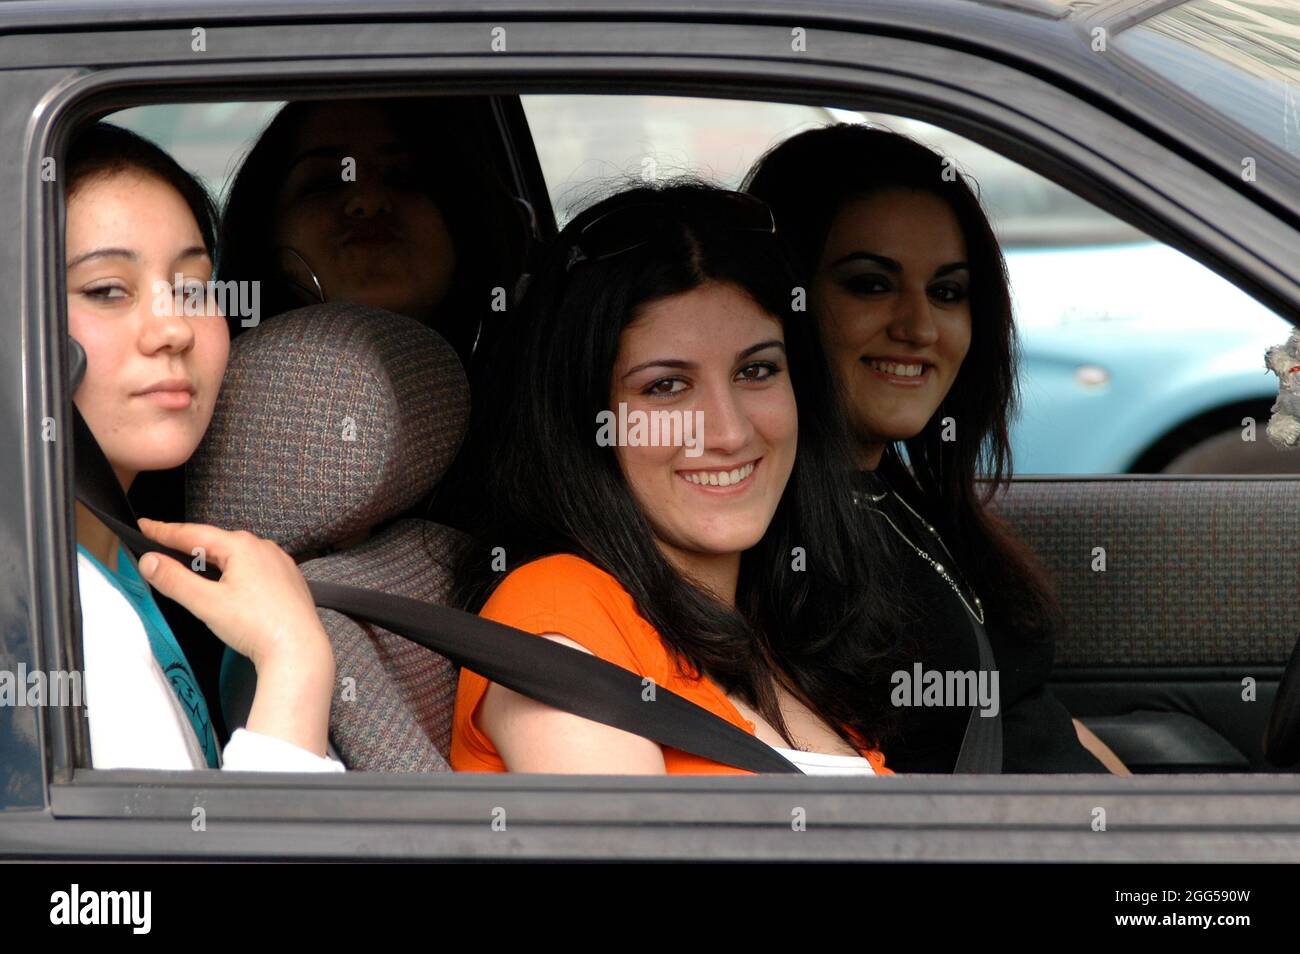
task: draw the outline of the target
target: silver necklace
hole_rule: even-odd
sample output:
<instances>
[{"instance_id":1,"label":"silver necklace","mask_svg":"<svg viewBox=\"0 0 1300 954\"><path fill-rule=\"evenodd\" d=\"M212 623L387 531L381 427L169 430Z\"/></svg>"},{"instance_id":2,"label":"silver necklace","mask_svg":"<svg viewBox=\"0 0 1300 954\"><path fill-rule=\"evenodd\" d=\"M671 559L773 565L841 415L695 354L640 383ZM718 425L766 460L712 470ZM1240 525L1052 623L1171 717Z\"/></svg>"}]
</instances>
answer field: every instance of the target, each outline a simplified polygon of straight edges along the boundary
<instances>
[{"instance_id":1,"label":"silver necklace","mask_svg":"<svg viewBox=\"0 0 1300 954\"><path fill-rule=\"evenodd\" d=\"M971 593L974 603L974 608L968 603L959 586L944 566L922 549L900 530L887 513L875 507L866 507L882 516L905 542L946 581L971 615L983 626L984 614L981 601L972 588ZM867 502L878 503L891 494L918 520L935 539L950 561L956 562L933 526L923 518L900 496L893 490L877 495L853 491L853 498L856 505L865 507Z\"/></svg>"}]
</instances>

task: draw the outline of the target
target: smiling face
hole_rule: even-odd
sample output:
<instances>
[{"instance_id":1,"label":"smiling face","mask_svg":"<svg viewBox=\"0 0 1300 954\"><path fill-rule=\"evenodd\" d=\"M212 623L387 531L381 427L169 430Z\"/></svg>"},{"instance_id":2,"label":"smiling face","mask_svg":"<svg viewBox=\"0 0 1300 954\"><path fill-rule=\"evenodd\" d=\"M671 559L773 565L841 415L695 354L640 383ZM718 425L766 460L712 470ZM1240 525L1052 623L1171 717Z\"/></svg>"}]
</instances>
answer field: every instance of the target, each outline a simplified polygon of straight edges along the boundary
<instances>
[{"instance_id":1,"label":"smiling face","mask_svg":"<svg viewBox=\"0 0 1300 954\"><path fill-rule=\"evenodd\" d=\"M794 465L797 437L797 409L788 371L781 324L736 286L710 281L694 289L649 303L622 332L611 384L611 408L625 401L628 412L675 411L703 424L696 446L618 446L615 451L629 487L669 560L682 568L716 557L734 558L759 542L771 522Z\"/></svg>"},{"instance_id":2,"label":"smiling face","mask_svg":"<svg viewBox=\"0 0 1300 954\"><path fill-rule=\"evenodd\" d=\"M191 456L209 424L228 358L229 340L226 322L214 308L208 316L177 313L171 291L180 273L183 284L211 279L212 263L191 210L174 188L151 174L128 170L89 178L76 189L68 201L66 238L69 332L85 348L88 368L73 399L125 489L139 472L177 467ZM169 293L156 295L156 283L164 283Z\"/></svg>"},{"instance_id":3,"label":"smiling face","mask_svg":"<svg viewBox=\"0 0 1300 954\"><path fill-rule=\"evenodd\" d=\"M971 342L970 283L966 244L957 216L944 200L927 192L891 189L847 202L834 218L815 277L814 293L828 355L847 404L846 410L860 466L875 467L886 443L914 437L927 425L954 382Z\"/></svg>"},{"instance_id":4,"label":"smiling face","mask_svg":"<svg viewBox=\"0 0 1300 954\"><path fill-rule=\"evenodd\" d=\"M318 106L309 112L292 146L289 170L274 204L272 238L275 247L290 246L305 258L322 285L325 298L380 307L428 323L450 287L456 261L452 239L440 211L422 186L430 170L418 167L419 160L378 107L357 101ZM282 252L280 265L300 289L315 290L311 278L298 260ZM355 177L346 174L344 159L355 159ZM304 291L303 303L316 300Z\"/></svg>"}]
</instances>

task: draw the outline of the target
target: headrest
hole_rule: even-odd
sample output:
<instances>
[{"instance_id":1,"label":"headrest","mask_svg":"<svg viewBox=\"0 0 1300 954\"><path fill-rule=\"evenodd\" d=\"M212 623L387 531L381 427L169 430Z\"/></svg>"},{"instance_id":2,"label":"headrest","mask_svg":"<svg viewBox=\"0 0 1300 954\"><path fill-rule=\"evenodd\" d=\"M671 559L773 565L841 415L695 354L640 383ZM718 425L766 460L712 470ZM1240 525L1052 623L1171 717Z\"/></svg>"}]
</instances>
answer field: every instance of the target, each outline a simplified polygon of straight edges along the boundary
<instances>
[{"instance_id":1,"label":"headrest","mask_svg":"<svg viewBox=\"0 0 1300 954\"><path fill-rule=\"evenodd\" d=\"M469 412L469 386L457 354L438 334L409 318L349 302L308 306L273 318L235 339L210 427L187 467L187 520L247 531L274 541L294 556L331 546L402 513L429 493L447 469L461 445Z\"/></svg>"}]
</instances>

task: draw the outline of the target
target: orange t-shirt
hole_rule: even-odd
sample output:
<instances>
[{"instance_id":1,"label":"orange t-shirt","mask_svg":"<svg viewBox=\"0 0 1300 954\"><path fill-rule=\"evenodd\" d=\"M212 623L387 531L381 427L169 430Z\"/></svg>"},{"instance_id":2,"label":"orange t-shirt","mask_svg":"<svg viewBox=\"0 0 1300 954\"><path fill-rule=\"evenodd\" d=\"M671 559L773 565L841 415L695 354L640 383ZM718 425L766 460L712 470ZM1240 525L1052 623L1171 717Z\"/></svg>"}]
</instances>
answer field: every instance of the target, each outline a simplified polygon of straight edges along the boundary
<instances>
[{"instance_id":1,"label":"orange t-shirt","mask_svg":"<svg viewBox=\"0 0 1300 954\"><path fill-rule=\"evenodd\" d=\"M753 735L756 724L744 719L719 686L706 676L681 674L655 629L637 611L631 595L611 575L575 555L558 554L533 561L510 573L492 594L479 615L535 634L552 633L566 636L603 659L645 677ZM480 675L462 667L455 702L450 760L455 771L503 772L507 769L495 746L477 723L480 705L491 682ZM668 774L750 774L754 773L667 746L661 746ZM892 774L878 750L860 749L877 774Z\"/></svg>"}]
</instances>

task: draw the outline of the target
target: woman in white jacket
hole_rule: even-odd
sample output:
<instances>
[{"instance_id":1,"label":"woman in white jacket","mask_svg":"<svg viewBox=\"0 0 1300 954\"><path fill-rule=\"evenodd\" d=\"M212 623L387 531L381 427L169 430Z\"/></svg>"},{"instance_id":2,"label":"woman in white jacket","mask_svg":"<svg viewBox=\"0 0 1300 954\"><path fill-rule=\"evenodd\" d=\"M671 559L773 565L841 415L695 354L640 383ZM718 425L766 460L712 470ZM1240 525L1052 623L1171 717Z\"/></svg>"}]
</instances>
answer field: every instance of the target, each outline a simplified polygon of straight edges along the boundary
<instances>
[{"instance_id":1,"label":"woman in white jacket","mask_svg":"<svg viewBox=\"0 0 1300 954\"><path fill-rule=\"evenodd\" d=\"M292 559L271 541L210 526L140 520L142 532L165 546L197 555L223 572L215 583L161 553L145 553L137 564L111 531L78 502L76 517L85 670L84 679L93 764L97 768L224 768L229 770L342 771L343 765L327 757L328 718L335 670L332 651L303 578ZM87 371L73 398L125 491L140 472L178 467L192 455L209 424L229 353L228 326L210 296L216 216L206 191L162 150L125 130L102 123L83 130L71 143L62 177L67 191L67 276L69 331L87 352ZM207 708L185 657L149 592L150 586L187 608L223 641L255 663L258 685L246 728L235 732L221 755L218 751Z\"/></svg>"}]
</instances>

